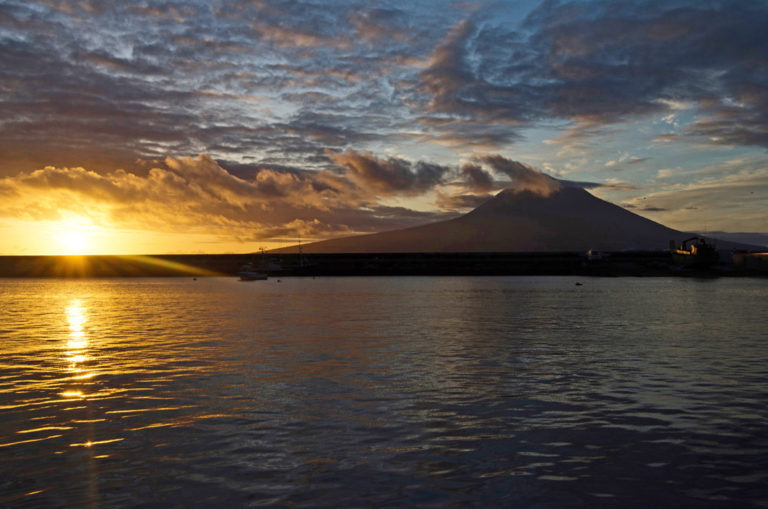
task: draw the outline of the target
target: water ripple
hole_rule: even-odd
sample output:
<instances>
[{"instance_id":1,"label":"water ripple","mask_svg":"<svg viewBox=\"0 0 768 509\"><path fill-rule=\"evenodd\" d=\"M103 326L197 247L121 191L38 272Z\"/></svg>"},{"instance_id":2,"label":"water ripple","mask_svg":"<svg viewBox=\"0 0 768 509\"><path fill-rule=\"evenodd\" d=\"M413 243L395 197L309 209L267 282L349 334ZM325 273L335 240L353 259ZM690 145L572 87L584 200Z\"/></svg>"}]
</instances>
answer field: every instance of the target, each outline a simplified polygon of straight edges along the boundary
<instances>
[{"instance_id":1,"label":"water ripple","mask_svg":"<svg viewBox=\"0 0 768 509\"><path fill-rule=\"evenodd\" d=\"M180 506L476 506L563 507L619 504L629 507L709 507L756 506L768 499L767 348L762 328L768 312L768 291L761 280L681 281L669 279L595 279L576 289L570 278L328 278L242 284L225 279L67 280L0 280L0 316L3 356L0 360L0 505L13 507Z\"/></svg>"}]
</instances>

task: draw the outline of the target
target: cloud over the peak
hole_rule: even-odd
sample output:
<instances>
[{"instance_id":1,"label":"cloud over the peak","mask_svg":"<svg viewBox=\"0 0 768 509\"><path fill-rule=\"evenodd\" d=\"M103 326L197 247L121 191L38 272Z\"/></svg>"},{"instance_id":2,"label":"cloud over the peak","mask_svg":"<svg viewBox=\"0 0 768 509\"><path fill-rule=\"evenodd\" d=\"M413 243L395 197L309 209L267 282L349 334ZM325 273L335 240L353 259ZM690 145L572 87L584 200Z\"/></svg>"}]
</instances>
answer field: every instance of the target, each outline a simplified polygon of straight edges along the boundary
<instances>
[{"instance_id":1,"label":"cloud over the peak","mask_svg":"<svg viewBox=\"0 0 768 509\"><path fill-rule=\"evenodd\" d=\"M478 156L477 160L486 164L496 172L507 176L512 182L511 188L517 192L524 191L528 191L545 196L548 196L562 188L562 184L558 180L535 169L523 163L505 158L499 155L487 155L483 156Z\"/></svg>"},{"instance_id":2,"label":"cloud over the peak","mask_svg":"<svg viewBox=\"0 0 768 509\"><path fill-rule=\"evenodd\" d=\"M460 171L465 180L466 187L473 190L486 192L494 188L494 180L491 174L478 165L476 164L468 163L461 166Z\"/></svg>"}]
</instances>

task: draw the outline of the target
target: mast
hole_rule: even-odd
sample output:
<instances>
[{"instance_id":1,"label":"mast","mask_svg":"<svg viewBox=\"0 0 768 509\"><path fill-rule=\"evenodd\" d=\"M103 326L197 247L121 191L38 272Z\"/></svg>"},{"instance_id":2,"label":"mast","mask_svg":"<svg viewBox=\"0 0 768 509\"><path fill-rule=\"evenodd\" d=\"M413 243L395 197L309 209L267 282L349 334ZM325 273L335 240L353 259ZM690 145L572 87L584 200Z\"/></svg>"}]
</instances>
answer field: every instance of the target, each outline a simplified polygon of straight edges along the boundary
<instances>
[{"instance_id":1,"label":"mast","mask_svg":"<svg viewBox=\"0 0 768 509\"><path fill-rule=\"evenodd\" d=\"M302 267L304 266L304 260L303 256L301 240L301 235L299 231L298 234L298 246L299 262L299 266Z\"/></svg>"}]
</instances>

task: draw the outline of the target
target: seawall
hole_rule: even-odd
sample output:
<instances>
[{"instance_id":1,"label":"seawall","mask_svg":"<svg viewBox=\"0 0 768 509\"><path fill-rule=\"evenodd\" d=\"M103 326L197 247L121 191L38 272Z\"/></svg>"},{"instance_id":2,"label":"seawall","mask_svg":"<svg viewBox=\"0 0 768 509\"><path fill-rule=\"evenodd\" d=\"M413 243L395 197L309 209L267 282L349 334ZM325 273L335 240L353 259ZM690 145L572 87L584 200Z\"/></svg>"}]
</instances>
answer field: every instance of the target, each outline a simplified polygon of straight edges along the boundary
<instances>
[{"instance_id":1,"label":"seawall","mask_svg":"<svg viewBox=\"0 0 768 509\"><path fill-rule=\"evenodd\" d=\"M602 257L590 260L580 253L557 252L535 253L389 253L367 254L312 254L301 256L297 254L268 254L264 256L251 254L173 255L138 256L0 256L0 277L177 277L234 276L245 263L269 260L271 277L290 276L422 275L574 275L597 276L665 276L690 275L741 276L766 275L765 266L723 264L704 270L693 271L682 269L673 263L670 253L665 251L604 253Z\"/></svg>"}]
</instances>

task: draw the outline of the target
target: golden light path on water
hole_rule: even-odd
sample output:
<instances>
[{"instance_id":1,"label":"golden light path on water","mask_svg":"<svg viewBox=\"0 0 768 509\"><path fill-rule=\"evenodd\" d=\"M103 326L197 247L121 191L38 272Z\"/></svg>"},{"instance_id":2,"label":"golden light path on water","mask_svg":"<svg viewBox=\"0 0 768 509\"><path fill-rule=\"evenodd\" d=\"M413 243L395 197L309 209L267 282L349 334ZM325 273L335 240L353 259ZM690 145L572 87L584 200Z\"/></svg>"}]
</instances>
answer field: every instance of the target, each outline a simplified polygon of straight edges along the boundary
<instances>
[{"instance_id":1,"label":"golden light path on water","mask_svg":"<svg viewBox=\"0 0 768 509\"><path fill-rule=\"evenodd\" d=\"M69 368L74 374L72 379L80 379L92 377L92 373L80 374L84 370L78 365L87 360L86 352L88 343L84 330L84 325L87 319L85 310L80 299L75 299L70 302L66 309L66 315L69 327L69 339L66 345L66 349L71 356L67 359L71 362Z\"/></svg>"},{"instance_id":2,"label":"golden light path on water","mask_svg":"<svg viewBox=\"0 0 768 509\"><path fill-rule=\"evenodd\" d=\"M68 380L73 383L92 379L97 376L97 367L85 364L91 361L97 361L88 355L89 340L85 331L85 326L88 321L88 310L84 305L82 299L73 299L68 304L65 311L67 323L69 328L69 337L64 347L69 375ZM82 400L88 410L88 415L93 414L90 410L90 403L95 400L107 397L123 391L117 390L111 390L92 392L88 392L90 385L85 385L78 388L70 388L60 393L60 397L70 400ZM94 436L93 423L105 421L105 419L88 419L78 421L86 426L88 431L86 441L68 444L72 447L82 447L91 448L95 446L122 441L125 438L116 438L96 440ZM174 410L192 407L193 405L160 408L114 409L106 411L105 415L128 414ZM166 426L172 426L173 422L153 423L151 427ZM105 368L101 370L114 375L115 371ZM110 456L105 454L93 458L106 458ZM135 370L135 365L129 367Z\"/></svg>"},{"instance_id":3,"label":"golden light path on water","mask_svg":"<svg viewBox=\"0 0 768 509\"><path fill-rule=\"evenodd\" d=\"M0 367L18 372L16 376L1 378L0 394L16 394L12 404L0 404L0 411L27 416L15 421L21 425L8 434L0 421L0 452L50 443L49 452L53 457L69 457L75 470L81 471L79 496L74 504L93 508L99 505L99 461L107 460L114 455L102 448L125 441L124 432L172 426L196 421L194 417L150 419L149 423L132 427L121 423L146 414L170 414L196 405L157 405L166 398L152 395L156 387L170 380L150 366L154 363L171 364L176 360L171 352L166 361L160 356L153 358L133 358L125 352L142 334L127 338L115 327L130 324L133 316L131 310L123 307L125 296L111 285L92 281L73 281L52 294L46 281L28 295L27 324L15 331L20 341L5 344L6 361ZM25 497L63 489L59 481L48 486L26 492ZM111 382L125 377L138 382L125 384ZM144 317L152 316L152 309L144 309ZM36 300L39 306L28 306ZM214 414L197 416L204 419ZM2 471L0 471L0 489L2 485Z\"/></svg>"},{"instance_id":4,"label":"golden light path on water","mask_svg":"<svg viewBox=\"0 0 768 509\"><path fill-rule=\"evenodd\" d=\"M94 371L90 373L84 365L88 360L88 338L85 331L85 326L88 320L88 315L81 299L72 299L65 310L69 331L69 337L64 347L70 378L73 382L92 379L95 375ZM97 444L115 442L123 439L119 438L108 440L95 441L94 420L87 419L92 422L83 422L86 440L80 443L69 443L70 447L83 447L89 449L86 453L87 472L86 504L90 507L98 507L98 478L96 461L107 457L110 455L96 455L91 448ZM91 403L88 399L88 394L82 390L71 389L61 393L62 398L83 398L88 415L92 415Z\"/></svg>"}]
</instances>

